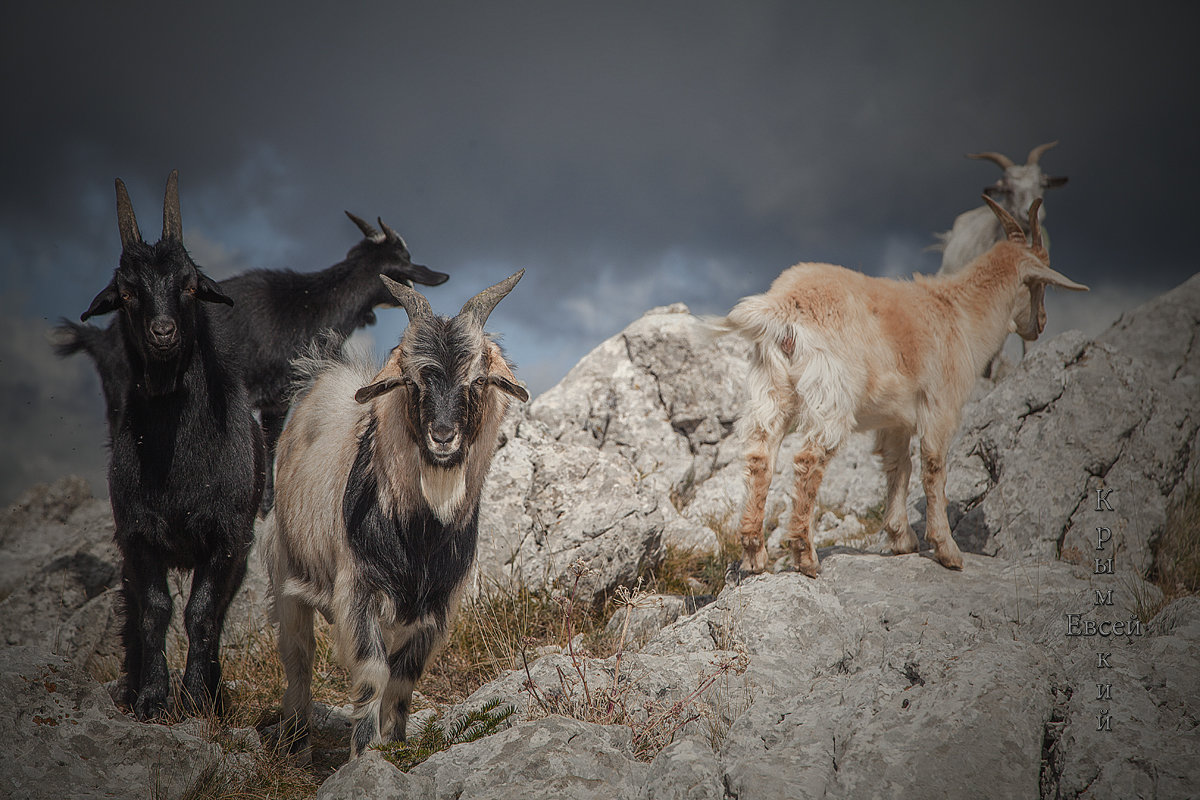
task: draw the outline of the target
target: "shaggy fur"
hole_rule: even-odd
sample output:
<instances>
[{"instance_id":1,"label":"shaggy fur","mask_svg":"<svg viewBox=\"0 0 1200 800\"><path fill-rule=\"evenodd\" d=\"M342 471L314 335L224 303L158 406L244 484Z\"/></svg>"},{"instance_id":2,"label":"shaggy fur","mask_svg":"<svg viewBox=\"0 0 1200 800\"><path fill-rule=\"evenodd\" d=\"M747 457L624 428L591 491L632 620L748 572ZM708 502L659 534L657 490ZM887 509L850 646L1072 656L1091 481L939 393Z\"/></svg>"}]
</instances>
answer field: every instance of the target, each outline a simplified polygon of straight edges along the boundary
<instances>
[{"instance_id":1,"label":"shaggy fur","mask_svg":"<svg viewBox=\"0 0 1200 800\"><path fill-rule=\"evenodd\" d=\"M183 680L185 705L205 707L220 699L219 642L226 612L243 579L263 482L263 444L229 337L212 318L207 304L230 302L194 264L183 247L175 172L168 182L162 241L150 246L141 240L124 185L117 180L118 216L123 252L112 282L95 299L83 318L116 311L119 318L105 330L67 323L59 328L58 353L88 352L100 373L107 406L111 448L108 476L117 545L122 554L122 597L124 604L124 700L142 720L158 716L166 710L170 685L165 656L165 635L173 612L166 574L170 568L193 569L192 591L184 615L190 645Z\"/></svg>"},{"instance_id":2,"label":"shaggy fur","mask_svg":"<svg viewBox=\"0 0 1200 800\"><path fill-rule=\"evenodd\" d=\"M484 312L469 302L456 318L434 317L423 297L408 287L388 284L409 313L410 325L378 374L362 359L311 357L298 362L305 382L279 444L277 505L269 519L264 548L279 629L279 652L289 681L282 705L293 751L305 759L310 755L307 734L311 713L312 615L315 609L336 625L338 655L351 672L356 719L351 744L354 757L373 743L404 737L412 690L430 658L443 641L476 554L480 495L510 396L529 399L497 345L482 330L488 312L520 277L520 273L494 289Z\"/></svg>"},{"instance_id":3,"label":"shaggy fur","mask_svg":"<svg viewBox=\"0 0 1200 800\"><path fill-rule=\"evenodd\" d=\"M268 476L262 502L263 515L272 507L274 494L272 470L276 446L288 409L288 394L293 379L290 362L320 338L343 340L356 329L375 323L374 308L396 304L392 296L378 278L381 273L399 282L439 285L447 280L449 275L413 263L404 239L380 220L382 232L346 211L365 236L342 261L316 273L299 273L288 270L252 270L220 282L220 290L234 300L234 306L216 310L221 324L235 334L246 370L245 377L253 405L259 410L267 446Z\"/></svg>"},{"instance_id":4,"label":"shaggy fur","mask_svg":"<svg viewBox=\"0 0 1200 800\"><path fill-rule=\"evenodd\" d=\"M911 465L908 447L913 434L920 437L923 483L927 501L927 537L939 562L950 569L962 569L962 556L951 536L945 508L945 456L976 375L1011 330L1032 342L1045 327L1043 296L1045 285L1087 290L1049 268L1036 220L1040 200L1030 208L1031 244L1011 216L985 196L1009 236L957 275L931 278L918 275L911 282L869 277L831 264L800 263L779 275L766 294L743 298L725 318L708 321L718 332L738 332L753 343L748 379L749 398L738 426L746 457L746 502L739 530L744 551L741 569L759 573L767 567L762 528L765 502L780 441L794 425L805 443L794 459L795 503L788 531L795 567L813 578L821 571L810 533L812 511L825 467L851 431L877 430L876 444L889 478L884 526L895 554L915 552L918 542L907 521L905 506Z\"/></svg>"}]
</instances>

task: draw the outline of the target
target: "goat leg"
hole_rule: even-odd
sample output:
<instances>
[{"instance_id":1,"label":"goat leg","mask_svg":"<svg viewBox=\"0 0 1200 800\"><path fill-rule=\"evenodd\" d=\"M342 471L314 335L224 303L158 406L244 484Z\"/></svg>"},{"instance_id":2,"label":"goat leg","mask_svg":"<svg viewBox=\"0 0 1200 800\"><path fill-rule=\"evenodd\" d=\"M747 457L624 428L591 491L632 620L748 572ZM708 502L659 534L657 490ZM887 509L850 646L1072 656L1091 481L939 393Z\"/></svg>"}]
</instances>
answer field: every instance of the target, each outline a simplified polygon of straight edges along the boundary
<instances>
[{"instance_id":1,"label":"goat leg","mask_svg":"<svg viewBox=\"0 0 1200 800\"><path fill-rule=\"evenodd\" d=\"M945 482L945 448L929 442L923 437L921 446L922 456L922 477L926 498L926 538L934 547L934 558L947 569L963 570L963 557L951 534L946 509Z\"/></svg>"},{"instance_id":2,"label":"goat leg","mask_svg":"<svg viewBox=\"0 0 1200 800\"><path fill-rule=\"evenodd\" d=\"M183 680L184 695L182 700L188 713L202 713L210 707L219 714L222 710L220 686L221 672L219 657L220 638L228 608L244 578L247 567L245 551L216 554L204 563L197 564L194 570L190 598L185 610L185 625L189 640L189 649Z\"/></svg>"},{"instance_id":3,"label":"goat leg","mask_svg":"<svg viewBox=\"0 0 1200 800\"><path fill-rule=\"evenodd\" d=\"M917 537L908 522L907 511L908 484L911 476L912 461L909 449L911 432L902 428L890 428L877 431L875 452L881 456L887 480L887 491L883 527L894 555L916 553L919 548Z\"/></svg>"},{"instance_id":4,"label":"goat leg","mask_svg":"<svg viewBox=\"0 0 1200 800\"><path fill-rule=\"evenodd\" d=\"M411 709L411 699L415 683L423 673L427 663L445 636L444 631L435 625L420 625L404 643L393 651L388 658L390 678L384 703L384 710L391 713L380 734L392 741L406 741L407 722Z\"/></svg>"},{"instance_id":5,"label":"goat leg","mask_svg":"<svg viewBox=\"0 0 1200 800\"><path fill-rule=\"evenodd\" d=\"M795 498L789 528L789 536L794 568L805 575L815 578L820 574L821 568L811 536L811 523L817 495L826 468L835 451L828 450L816 443L811 443L794 457Z\"/></svg>"},{"instance_id":6,"label":"goat leg","mask_svg":"<svg viewBox=\"0 0 1200 800\"><path fill-rule=\"evenodd\" d=\"M311 683L315 646L313 627L313 609L296 598L284 594L275 586L275 608L279 629L277 645L280 659L287 679L287 687L283 696L279 743L303 766L311 761L310 724L312 709Z\"/></svg>"},{"instance_id":7,"label":"goat leg","mask_svg":"<svg viewBox=\"0 0 1200 800\"><path fill-rule=\"evenodd\" d=\"M773 469L774 451L761 448L747 455L745 471L746 485L746 498L744 511L739 527L739 534L743 550L743 556L740 566L741 573L761 573L766 569L767 556L763 533L765 506Z\"/></svg>"},{"instance_id":8,"label":"goat leg","mask_svg":"<svg viewBox=\"0 0 1200 800\"><path fill-rule=\"evenodd\" d=\"M350 664L355 722L351 734L351 758L358 758L370 745L383 743L381 732L383 701L390 675L386 650L379 621L379 611L371 590L365 587L358 587L348 608L348 616L339 626L349 639L343 647L342 652L353 657Z\"/></svg>"},{"instance_id":9,"label":"goat leg","mask_svg":"<svg viewBox=\"0 0 1200 800\"><path fill-rule=\"evenodd\" d=\"M165 564L138 551L137 547L130 547L124 555L123 578L123 592L127 617L126 631L135 642L135 647L126 651L126 665L130 678L127 688L127 696L137 717L146 720L161 716L166 709L170 691L170 678L165 653L165 641L173 606L167 583L167 570ZM136 665L130 664L133 659L137 661Z\"/></svg>"}]
</instances>

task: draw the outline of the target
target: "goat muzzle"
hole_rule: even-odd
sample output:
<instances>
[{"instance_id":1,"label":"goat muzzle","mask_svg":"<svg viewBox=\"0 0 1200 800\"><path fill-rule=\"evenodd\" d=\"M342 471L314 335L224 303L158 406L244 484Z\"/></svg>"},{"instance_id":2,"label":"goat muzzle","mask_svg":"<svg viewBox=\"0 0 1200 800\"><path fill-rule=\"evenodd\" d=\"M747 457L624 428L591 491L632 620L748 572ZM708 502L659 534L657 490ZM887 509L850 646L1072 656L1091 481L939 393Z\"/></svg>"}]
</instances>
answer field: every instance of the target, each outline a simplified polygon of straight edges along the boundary
<instances>
[{"instance_id":1,"label":"goat muzzle","mask_svg":"<svg viewBox=\"0 0 1200 800\"><path fill-rule=\"evenodd\" d=\"M449 462L457 458L460 452L462 443L462 437L460 429L456 427L430 425L426 431L426 447L431 457L437 462L442 463Z\"/></svg>"}]
</instances>

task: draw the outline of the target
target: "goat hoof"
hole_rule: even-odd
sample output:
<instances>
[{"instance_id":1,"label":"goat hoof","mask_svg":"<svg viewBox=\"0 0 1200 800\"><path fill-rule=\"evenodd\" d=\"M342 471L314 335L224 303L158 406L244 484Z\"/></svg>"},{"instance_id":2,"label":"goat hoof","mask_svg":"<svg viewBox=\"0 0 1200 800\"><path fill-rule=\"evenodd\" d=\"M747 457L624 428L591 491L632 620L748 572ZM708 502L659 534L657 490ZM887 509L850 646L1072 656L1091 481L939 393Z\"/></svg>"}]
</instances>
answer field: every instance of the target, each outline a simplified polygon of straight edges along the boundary
<instances>
[{"instance_id":1,"label":"goat hoof","mask_svg":"<svg viewBox=\"0 0 1200 800\"><path fill-rule=\"evenodd\" d=\"M821 574L822 570L820 562L814 559L811 561L806 561L795 564L795 571L815 579Z\"/></svg>"},{"instance_id":2,"label":"goat hoof","mask_svg":"<svg viewBox=\"0 0 1200 800\"><path fill-rule=\"evenodd\" d=\"M889 544L893 555L904 555L918 552L919 548L919 544L915 533L909 528L904 533L894 536L889 536Z\"/></svg>"},{"instance_id":3,"label":"goat hoof","mask_svg":"<svg viewBox=\"0 0 1200 800\"><path fill-rule=\"evenodd\" d=\"M151 697L143 693L133 705L133 710L135 715L139 721L146 722L165 717L167 704L165 697Z\"/></svg>"},{"instance_id":4,"label":"goat hoof","mask_svg":"<svg viewBox=\"0 0 1200 800\"><path fill-rule=\"evenodd\" d=\"M945 568L956 571L962 571L964 567L964 563L961 553L956 549L952 552L935 551L935 559Z\"/></svg>"}]
</instances>

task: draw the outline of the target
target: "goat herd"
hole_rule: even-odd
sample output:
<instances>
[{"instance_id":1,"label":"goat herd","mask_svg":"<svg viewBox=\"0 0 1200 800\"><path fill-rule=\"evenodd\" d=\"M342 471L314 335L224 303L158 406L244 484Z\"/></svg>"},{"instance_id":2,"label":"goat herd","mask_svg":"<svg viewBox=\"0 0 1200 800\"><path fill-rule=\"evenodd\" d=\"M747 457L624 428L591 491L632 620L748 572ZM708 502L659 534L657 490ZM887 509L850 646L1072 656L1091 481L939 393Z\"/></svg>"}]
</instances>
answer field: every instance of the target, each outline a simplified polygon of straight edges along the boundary
<instances>
[{"instance_id":1,"label":"goat herd","mask_svg":"<svg viewBox=\"0 0 1200 800\"><path fill-rule=\"evenodd\" d=\"M115 181L121 254L114 276L80 318L118 312L107 328L64 322L57 330L59 355L87 352L100 374L110 433L109 488L122 564L124 703L141 719L160 717L170 705L170 679L164 648L172 611L168 569L192 569L192 589L183 615L189 646L178 706L187 713L221 707L219 644L225 615L245 576L256 514L265 516L263 549L288 685L283 700L283 733L298 759L308 758L314 610L334 623L338 657L350 670L355 710L351 754L404 735L414 683L443 641L475 557L481 490L510 400L530 397L485 327L489 314L522 277L523 270L476 295L453 317L438 316L412 284L440 285L448 276L413 263L403 238L379 219L380 230L348 213L365 237L340 263L314 274L257 270L217 283L204 274L184 249L176 172L167 182L161 238L153 246L143 240L124 183ZM764 571L763 510L780 440L795 426L806 442L794 460L795 506L789 529L794 567L814 578L821 571L809 529L814 502L825 467L851 430L874 430L888 479L884 529L895 553L914 553L918 545L905 513L912 435L919 436L928 519L926 536L943 566L961 570L962 559L945 518L945 453L974 379L1012 331L1031 341L1044 330L1044 287L1086 289L1051 269L1039 222L1042 190L1066 180L1044 178L1036 165L1044 144L1020 168L999 154L981 154L1006 168L1006 176L987 193L1029 204L1015 212L985 195L995 234L969 211L944 238L946 254L969 252L968 265L911 281L881 280L827 264L798 264L781 274L766 293L742 299L727 316L705 321L716 334L736 332L752 342L746 409L738 426L746 453L746 503L740 526L744 572ZM381 368L344 350L344 340L383 304L404 307L410 324ZM1016 184L1038 184L1031 196Z\"/></svg>"}]
</instances>

